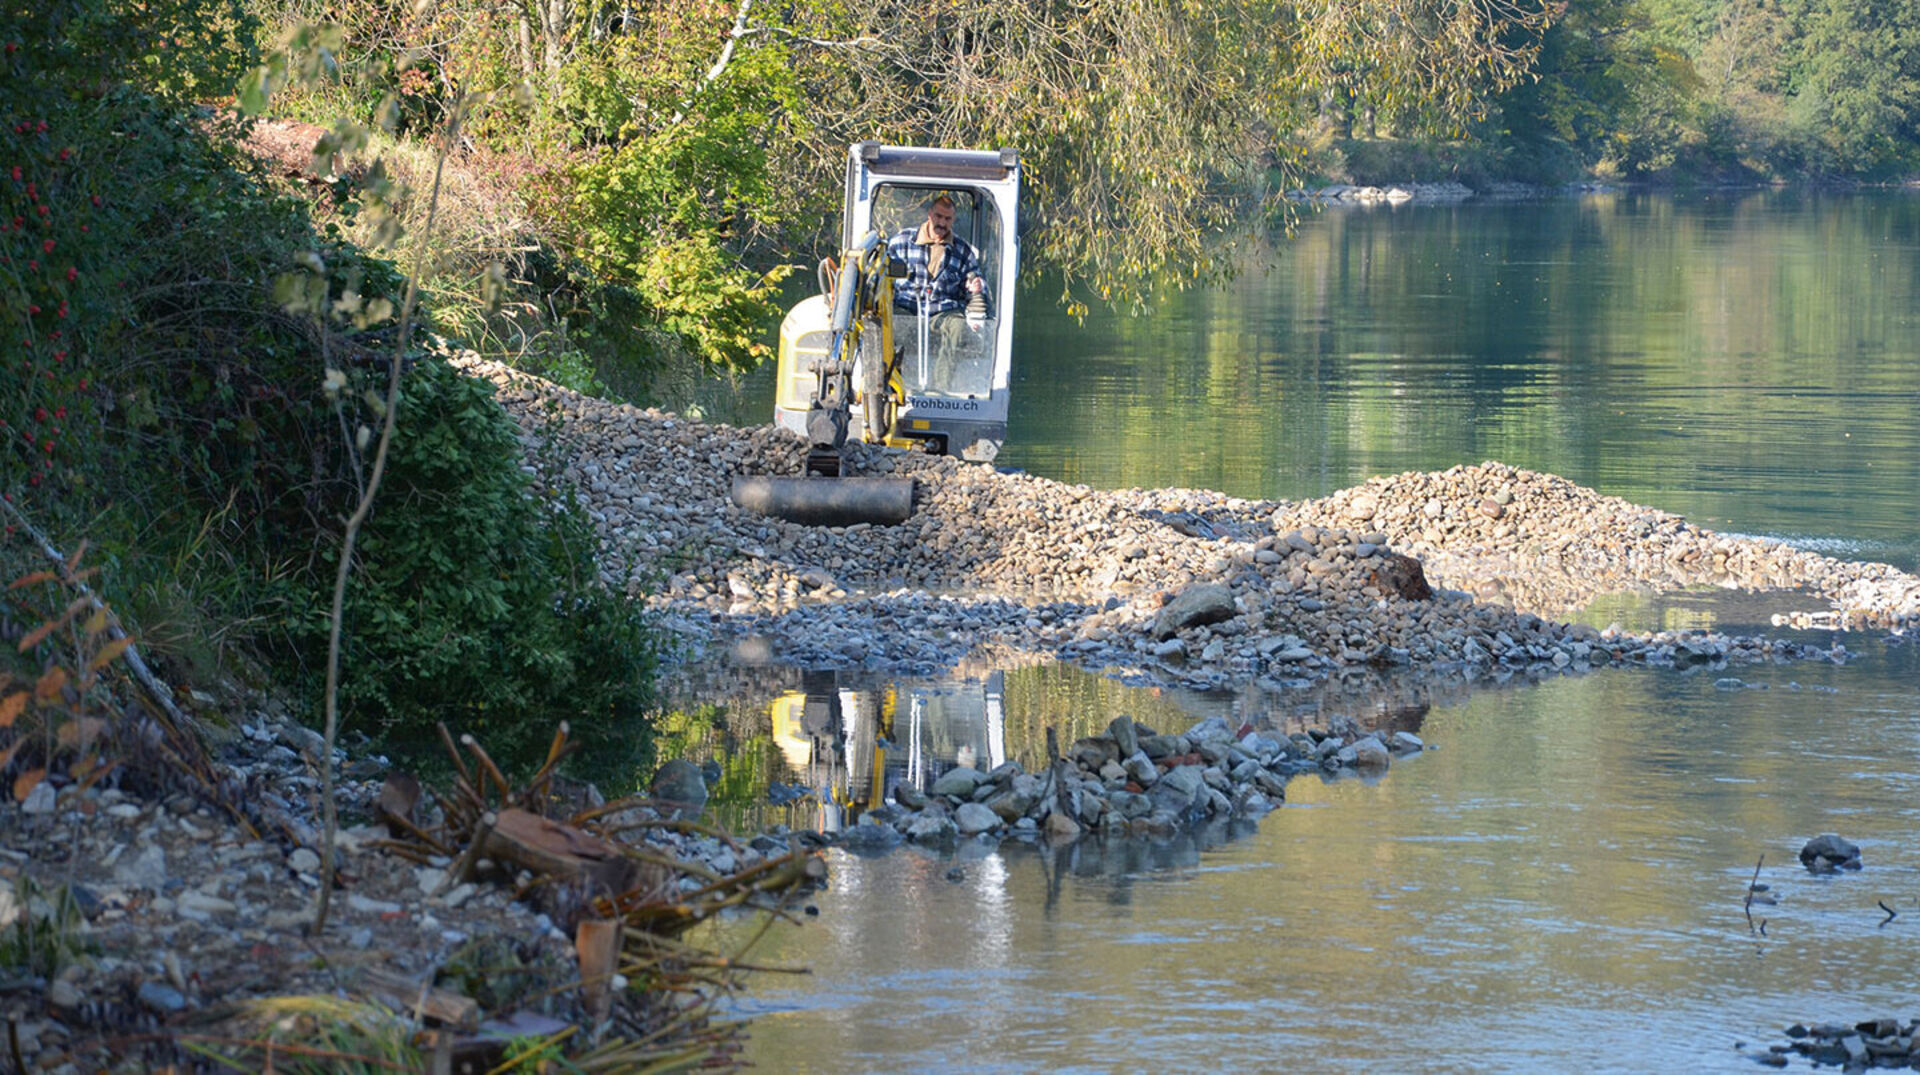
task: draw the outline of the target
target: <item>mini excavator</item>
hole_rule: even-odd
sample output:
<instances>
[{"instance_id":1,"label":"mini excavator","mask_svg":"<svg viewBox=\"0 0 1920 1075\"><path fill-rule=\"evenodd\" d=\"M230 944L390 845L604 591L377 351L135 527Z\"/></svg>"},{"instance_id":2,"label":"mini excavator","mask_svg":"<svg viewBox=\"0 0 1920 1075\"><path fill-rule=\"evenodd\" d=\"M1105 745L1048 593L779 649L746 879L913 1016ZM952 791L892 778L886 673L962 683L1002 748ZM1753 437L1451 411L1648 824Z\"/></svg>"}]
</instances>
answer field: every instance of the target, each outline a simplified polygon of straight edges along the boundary
<instances>
[{"instance_id":1,"label":"mini excavator","mask_svg":"<svg viewBox=\"0 0 1920 1075\"><path fill-rule=\"evenodd\" d=\"M842 465L848 439L992 462L1005 438L1018 255L1019 158L1015 150L980 151L890 146L865 141L849 148L840 257L820 263L820 293L799 302L781 323L775 406L775 423L803 435L808 446L803 476L741 477L733 485L733 500L751 510L811 525L891 524L905 521L913 507L912 479L843 476ZM966 313L934 313L928 297L895 287L908 273L905 264L888 256L886 237L919 226L934 199L944 196L955 204L954 233L977 251L985 288Z\"/></svg>"}]
</instances>

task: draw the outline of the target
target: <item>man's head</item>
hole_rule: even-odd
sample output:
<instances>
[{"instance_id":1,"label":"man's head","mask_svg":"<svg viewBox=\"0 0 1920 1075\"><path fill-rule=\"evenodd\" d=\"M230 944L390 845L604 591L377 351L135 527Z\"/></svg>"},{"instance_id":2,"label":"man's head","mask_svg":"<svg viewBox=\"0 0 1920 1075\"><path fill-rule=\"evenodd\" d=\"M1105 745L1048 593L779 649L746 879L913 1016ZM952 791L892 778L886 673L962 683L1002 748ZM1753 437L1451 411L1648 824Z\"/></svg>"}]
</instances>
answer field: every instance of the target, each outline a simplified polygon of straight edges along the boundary
<instances>
[{"instance_id":1,"label":"man's head","mask_svg":"<svg viewBox=\"0 0 1920 1075\"><path fill-rule=\"evenodd\" d=\"M929 225L935 236L944 242L950 239L955 216L955 203L951 197L943 194L936 197L929 203L928 216Z\"/></svg>"}]
</instances>

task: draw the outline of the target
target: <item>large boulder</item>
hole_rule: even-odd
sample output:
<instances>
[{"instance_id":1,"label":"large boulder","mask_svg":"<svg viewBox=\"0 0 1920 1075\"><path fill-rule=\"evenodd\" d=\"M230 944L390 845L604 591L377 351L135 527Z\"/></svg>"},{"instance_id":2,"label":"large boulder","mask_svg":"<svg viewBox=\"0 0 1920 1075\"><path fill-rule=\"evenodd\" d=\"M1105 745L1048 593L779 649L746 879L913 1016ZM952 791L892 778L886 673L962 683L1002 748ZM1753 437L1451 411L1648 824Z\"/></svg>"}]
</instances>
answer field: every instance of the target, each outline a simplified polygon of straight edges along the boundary
<instances>
[{"instance_id":1,"label":"large boulder","mask_svg":"<svg viewBox=\"0 0 1920 1075\"><path fill-rule=\"evenodd\" d=\"M1838 869L1848 869L1857 870L1862 868L1860 850L1855 844L1835 834L1823 834L1808 841L1799 852L1799 859L1806 868L1814 872L1828 872Z\"/></svg>"},{"instance_id":2,"label":"large boulder","mask_svg":"<svg viewBox=\"0 0 1920 1075\"><path fill-rule=\"evenodd\" d=\"M1232 618L1238 611L1231 588L1222 584L1210 583L1186 587L1162 607L1154 619L1151 632L1157 640L1166 640L1188 628L1221 622Z\"/></svg>"},{"instance_id":3,"label":"large boulder","mask_svg":"<svg viewBox=\"0 0 1920 1075\"><path fill-rule=\"evenodd\" d=\"M701 813L708 799L707 784L699 767L684 759L673 759L663 764L655 774L649 786L649 796L670 811L684 817L693 817Z\"/></svg>"}]
</instances>

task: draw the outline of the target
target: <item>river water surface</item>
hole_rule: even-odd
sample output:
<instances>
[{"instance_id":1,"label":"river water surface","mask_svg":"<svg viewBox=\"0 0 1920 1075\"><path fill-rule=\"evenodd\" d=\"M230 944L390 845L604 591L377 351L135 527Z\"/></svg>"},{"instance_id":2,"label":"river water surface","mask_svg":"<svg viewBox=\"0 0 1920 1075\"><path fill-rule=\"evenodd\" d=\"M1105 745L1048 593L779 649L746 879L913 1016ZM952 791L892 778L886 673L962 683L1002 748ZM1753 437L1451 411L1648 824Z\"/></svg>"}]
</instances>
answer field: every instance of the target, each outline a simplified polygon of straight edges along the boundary
<instances>
[{"instance_id":1,"label":"river water surface","mask_svg":"<svg viewBox=\"0 0 1920 1075\"><path fill-rule=\"evenodd\" d=\"M754 960L810 966L807 978L758 977L738 1007L754 1019L749 1057L769 1069L798 1071L1745 1070L1788 1023L1920 1016L1920 646L1905 639L1844 635L1845 661L1683 672L1615 670L1446 696L1398 717L1436 747L1374 781L1295 779L1284 807L1257 823L1162 843L968 846L952 857L907 850L871 859L834 851L817 918L774 930ZM1039 287L1025 299L1006 465L1098 486L1201 485L1245 496L1309 498L1382 474L1496 459L1568 478L1722 531L1781 537L1830 554L1913 567L1920 558L1920 195L1607 196L1504 205L1409 206L1319 214L1223 288L1166 297L1144 318L1065 319ZM1131 690L1068 669L1039 667L985 677L997 750L1033 761L1043 726L1083 735L1123 710L1165 729L1245 702ZM1643 626L1749 626L1754 606L1717 595L1613 597L1585 617ZM796 784L810 779L764 710L738 713L731 751ZM1814 878L1793 859L1805 839L1840 832L1863 847L1863 872ZM948 765L966 735L937 736L940 705L914 708L915 744ZM908 723L905 685L880 720L898 748ZM1744 902L1757 862L1774 904Z\"/></svg>"}]
</instances>

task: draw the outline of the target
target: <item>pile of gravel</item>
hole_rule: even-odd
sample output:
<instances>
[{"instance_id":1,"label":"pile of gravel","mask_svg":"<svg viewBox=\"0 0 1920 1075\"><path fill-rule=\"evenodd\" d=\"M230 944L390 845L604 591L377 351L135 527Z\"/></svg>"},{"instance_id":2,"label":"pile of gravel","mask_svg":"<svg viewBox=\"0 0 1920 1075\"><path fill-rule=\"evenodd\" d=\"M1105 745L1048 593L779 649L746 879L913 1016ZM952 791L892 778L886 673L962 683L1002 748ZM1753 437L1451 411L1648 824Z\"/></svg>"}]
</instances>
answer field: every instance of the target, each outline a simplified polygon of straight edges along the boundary
<instances>
[{"instance_id":1,"label":"pile of gravel","mask_svg":"<svg viewBox=\"0 0 1920 1075\"><path fill-rule=\"evenodd\" d=\"M523 432L529 467L573 486L599 531L606 581L654 608L694 660L740 651L793 666L932 675L980 648L1066 660L1129 678L1202 687L1311 684L1353 669L1406 668L1469 679L1500 668L1581 669L1617 661L1679 666L1829 655L1825 649L1775 639L1688 632L1637 634L1558 622L1599 594L1633 588L1803 588L1829 598L1837 626L1901 627L1920 619L1920 580L1882 564L1842 562L1772 541L1721 535L1556 477L1493 463L1384 478L1307 503L1247 500L1203 490L1097 490L915 452L850 447L848 473L913 477L917 508L904 525L807 527L749 513L728 500L734 476L800 474L804 447L797 436L769 427L738 429L585 396L469 356L463 367L490 380ZM1404 576L1404 555L1417 559L1436 592L1422 599ZM1204 610L1188 619L1171 613L1195 602Z\"/></svg>"}]
</instances>

